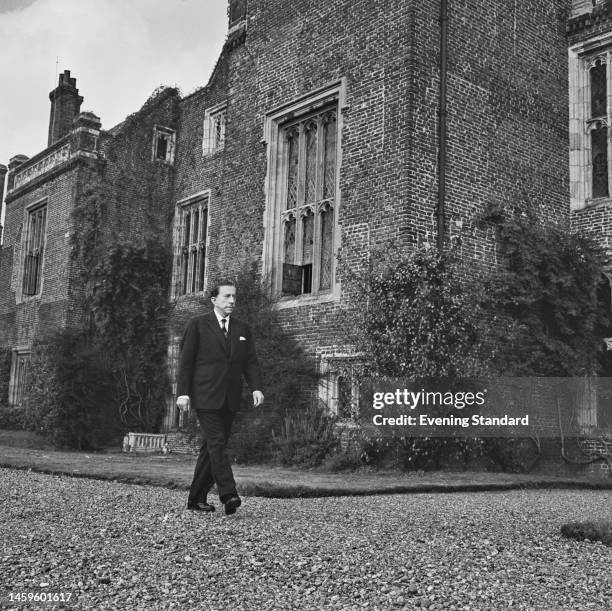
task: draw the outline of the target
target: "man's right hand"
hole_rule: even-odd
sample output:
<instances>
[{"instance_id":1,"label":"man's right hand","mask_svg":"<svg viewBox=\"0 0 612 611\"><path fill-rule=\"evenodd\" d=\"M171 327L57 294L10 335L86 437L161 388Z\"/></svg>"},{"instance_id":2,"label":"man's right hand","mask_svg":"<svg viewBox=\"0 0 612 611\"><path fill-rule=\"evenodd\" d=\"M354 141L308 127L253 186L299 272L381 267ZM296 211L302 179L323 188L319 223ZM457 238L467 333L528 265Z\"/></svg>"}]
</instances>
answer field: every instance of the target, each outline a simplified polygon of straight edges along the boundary
<instances>
[{"instance_id":1,"label":"man's right hand","mask_svg":"<svg viewBox=\"0 0 612 611\"><path fill-rule=\"evenodd\" d=\"M190 400L188 396L180 396L177 398L177 402L176 404L179 409L183 412L188 411L190 407Z\"/></svg>"}]
</instances>

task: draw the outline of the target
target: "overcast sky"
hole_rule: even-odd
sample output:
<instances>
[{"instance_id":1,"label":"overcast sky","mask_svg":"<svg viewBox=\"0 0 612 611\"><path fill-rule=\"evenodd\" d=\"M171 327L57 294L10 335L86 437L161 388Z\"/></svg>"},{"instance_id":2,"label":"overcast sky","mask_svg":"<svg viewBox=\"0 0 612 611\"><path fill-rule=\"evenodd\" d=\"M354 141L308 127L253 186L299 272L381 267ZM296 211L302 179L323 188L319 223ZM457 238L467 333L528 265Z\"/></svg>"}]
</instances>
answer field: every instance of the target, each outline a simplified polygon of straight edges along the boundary
<instances>
[{"instance_id":1,"label":"overcast sky","mask_svg":"<svg viewBox=\"0 0 612 611\"><path fill-rule=\"evenodd\" d=\"M48 94L57 85L59 72L69 69L84 100L81 110L91 110L101 118L103 128L108 129L139 108L159 85L178 86L183 96L207 83L221 50L227 31L227 0L0 0L0 163L7 165L10 158L20 153L31 156L46 147L50 104Z\"/></svg>"}]
</instances>

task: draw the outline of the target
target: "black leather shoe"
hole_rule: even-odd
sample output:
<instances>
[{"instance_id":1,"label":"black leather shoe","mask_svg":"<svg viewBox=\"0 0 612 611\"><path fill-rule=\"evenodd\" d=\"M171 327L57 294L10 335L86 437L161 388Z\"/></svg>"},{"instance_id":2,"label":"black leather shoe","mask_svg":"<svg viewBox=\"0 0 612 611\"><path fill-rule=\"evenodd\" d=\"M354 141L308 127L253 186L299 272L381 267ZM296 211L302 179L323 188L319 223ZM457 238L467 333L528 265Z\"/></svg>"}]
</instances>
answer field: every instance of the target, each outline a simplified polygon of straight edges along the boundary
<instances>
[{"instance_id":1,"label":"black leather shoe","mask_svg":"<svg viewBox=\"0 0 612 611\"><path fill-rule=\"evenodd\" d=\"M197 503L188 503L187 508L189 510L193 510L207 512L215 512L215 506L206 502L199 502Z\"/></svg>"},{"instance_id":2,"label":"black leather shoe","mask_svg":"<svg viewBox=\"0 0 612 611\"><path fill-rule=\"evenodd\" d=\"M241 505L241 499L237 496L232 496L225 500L224 504L225 514L227 515L231 515L235 513L237 508Z\"/></svg>"}]
</instances>

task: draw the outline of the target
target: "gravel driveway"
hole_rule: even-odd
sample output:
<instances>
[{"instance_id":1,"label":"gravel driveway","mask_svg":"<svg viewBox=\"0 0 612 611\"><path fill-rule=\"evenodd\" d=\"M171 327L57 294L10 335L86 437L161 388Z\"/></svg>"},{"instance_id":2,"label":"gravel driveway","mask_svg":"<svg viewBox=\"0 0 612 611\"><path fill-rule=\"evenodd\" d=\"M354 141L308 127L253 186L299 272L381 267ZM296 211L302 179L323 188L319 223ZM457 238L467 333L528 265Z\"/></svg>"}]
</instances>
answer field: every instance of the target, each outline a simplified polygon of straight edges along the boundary
<instances>
[{"instance_id":1,"label":"gravel driveway","mask_svg":"<svg viewBox=\"0 0 612 611\"><path fill-rule=\"evenodd\" d=\"M157 488L0 469L1 509L0 608L40 608L40 604L10 603L11 593L72 593L66 609L246 609L250 610L333 609L530 609L555 610L612 609L612 548L599 544L566 540L559 535L561 523L575 519L612 519L612 491L529 490L487 493L424 494L282 500L248 497L234 517L224 516L219 505L213 515L185 511L185 492Z\"/></svg>"}]
</instances>

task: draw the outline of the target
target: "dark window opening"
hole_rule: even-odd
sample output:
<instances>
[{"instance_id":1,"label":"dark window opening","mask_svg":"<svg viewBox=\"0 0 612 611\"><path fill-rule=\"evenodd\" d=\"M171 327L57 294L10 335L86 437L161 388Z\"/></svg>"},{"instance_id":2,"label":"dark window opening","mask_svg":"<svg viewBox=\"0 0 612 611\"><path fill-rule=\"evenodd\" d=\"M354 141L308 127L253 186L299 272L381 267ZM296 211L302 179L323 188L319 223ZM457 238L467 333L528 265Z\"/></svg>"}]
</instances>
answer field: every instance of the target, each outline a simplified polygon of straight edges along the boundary
<instances>
[{"instance_id":1,"label":"dark window opening","mask_svg":"<svg viewBox=\"0 0 612 611\"><path fill-rule=\"evenodd\" d=\"M156 158L160 160L166 160L167 156L168 148L168 140L166 136L160 135L157 140Z\"/></svg>"},{"instance_id":2,"label":"dark window opening","mask_svg":"<svg viewBox=\"0 0 612 611\"><path fill-rule=\"evenodd\" d=\"M302 266L302 293L312 293L312 264L307 264Z\"/></svg>"},{"instance_id":3,"label":"dark window opening","mask_svg":"<svg viewBox=\"0 0 612 611\"><path fill-rule=\"evenodd\" d=\"M312 268L312 264L296 265L284 263L283 267L282 290L283 294L292 295L308 294L312 292L312 283L313 277Z\"/></svg>"},{"instance_id":4,"label":"dark window opening","mask_svg":"<svg viewBox=\"0 0 612 611\"><path fill-rule=\"evenodd\" d=\"M204 291L206 268L206 246L208 214L208 200L202 200L181 208L181 230L182 234L180 256L180 268L178 278L178 292L182 295Z\"/></svg>"}]
</instances>

